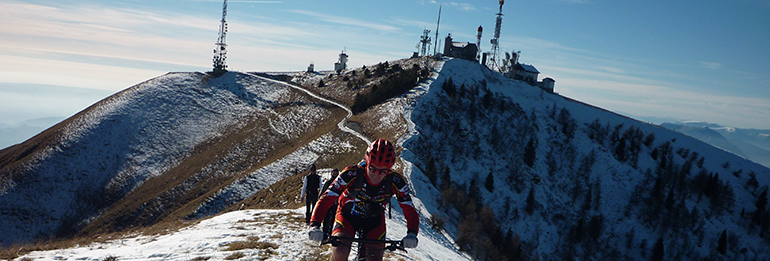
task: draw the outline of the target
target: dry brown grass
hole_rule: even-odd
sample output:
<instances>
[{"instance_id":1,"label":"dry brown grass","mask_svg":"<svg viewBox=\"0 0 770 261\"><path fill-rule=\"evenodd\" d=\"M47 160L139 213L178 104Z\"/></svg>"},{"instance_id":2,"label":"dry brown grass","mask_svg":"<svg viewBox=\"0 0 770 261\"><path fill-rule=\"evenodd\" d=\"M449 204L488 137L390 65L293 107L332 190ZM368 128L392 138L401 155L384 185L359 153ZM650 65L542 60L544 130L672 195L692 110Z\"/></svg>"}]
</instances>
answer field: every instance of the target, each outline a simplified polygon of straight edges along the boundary
<instances>
[{"instance_id":1,"label":"dry brown grass","mask_svg":"<svg viewBox=\"0 0 770 261\"><path fill-rule=\"evenodd\" d=\"M205 200L209 198L215 193L239 178L278 159L287 155L324 134L336 129L336 123L346 116L344 110L330 105L318 104L332 112L332 116L312 128L307 129L299 138L290 140L268 128L268 118L256 115L251 118L243 119L241 124L232 127L222 135L198 146L192 156L162 175L148 181L130 194L124 197L111 207L109 211L83 229L78 235L90 235L123 230L134 227L147 226L163 221L184 219L196 209ZM244 147L244 142L255 149L246 158L226 158L229 151L238 146ZM228 174L222 175L210 169L223 170ZM301 98L303 94L294 94Z\"/></svg>"},{"instance_id":2,"label":"dry brown grass","mask_svg":"<svg viewBox=\"0 0 770 261\"><path fill-rule=\"evenodd\" d=\"M355 137L339 130L336 125L347 113L343 110L328 104L318 104L331 112L332 116L300 135L300 139L290 140L266 134L263 128L269 119L258 115L243 119L239 125L233 126L222 135L199 145L189 158L157 178L152 179L111 206L109 211L83 229L80 233L69 239L58 239L0 249L0 259L12 259L31 251L59 249L139 235L150 235L165 234L196 223L198 221L186 221L185 217L197 208L202 201L240 176L264 166L290 153L327 133L354 144L357 150L342 152L331 152L321 156L315 164L320 168L335 168L342 169L361 160L367 145ZM250 208L271 209L293 209L305 206L298 199L305 172L286 178L257 193L248 199L229 208L225 211ZM24 143L0 151L0 180L13 177L14 166L49 142L55 139L60 127L72 120L68 119ZM367 136L395 141L406 132L406 123L383 126L378 125L380 116L391 112L383 111L385 106L378 105L352 118L353 125L359 122L360 129ZM349 75L333 76L325 87L310 89L345 104L352 104L354 95L367 89L349 90L347 82L342 80L343 76L354 77L349 71ZM223 157L234 147L242 144L246 139L256 146L259 141L272 148L268 153L250 155L246 158L223 163ZM223 164L231 175L218 176L202 171L213 164ZM154 203L164 209L148 210L142 207ZM293 92L292 99L306 99L305 94ZM277 112L286 111L290 103L275 108ZM297 217L292 221L302 225L305 218ZM364 70L358 69L355 74L361 78ZM407 64L420 61L405 60ZM181 189L192 185L192 189Z\"/></svg>"},{"instance_id":3,"label":"dry brown grass","mask_svg":"<svg viewBox=\"0 0 770 261\"><path fill-rule=\"evenodd\" d=\"M364 68L359 68L348 70L344 73L340 75L334 74L323 78L325 86L319 87L317 81L303 83L302 87L312 91L324 97L337 101L350 107L353 103L356 94L368 92L371 89L366 86L370 87L379 83L389 76L388 74L377 77L373 75L377 64L367 65L367 69L373 74L369 77L365 77ZM426 60L430 65L435 64L436 61L428 57L423 57L419 58L410 58L387 62L391 67L397 63L403 68L411 68L415 63L419 66L424 67Z\"/></svg>"},{"instance_id":4,"label":"dry brown grass","mask_svg":"<svg viewBox=\"0 0 770 261\"><path fill-rule=\"evenodd\" d=\"M226 211L233 211L243 209L294 209L306 206L299 199L301 191L303 179L307 174L306 172L300 172L275 183L243 201L228 208ZM342 169L358 162L362 159L366 144L350 134L335 130L333 135L338 135L352 144L356 144L356 150L336 154L332 152L322 155L316 163L317 168L333 168Z\"/></svg>"},{"instance_id":5,"label":"dry brown grass","mask_svg":"<svg viewBox=\"0 0 770 261\"><path fill-rule=\"evenodd\" d=\"M105 243L114 240L122 239L144 235L161 235L170 233L191 225L195 224L200 221L192 221L179 220L160 223L149 227L140 227L124 231L103 234L99 235L64 238L53 238L32 243L18 244L8 247L0 248L0 260L11 260L34 251L45 251L57 249L64 249L79 246L84 246L96 243Z\"/></svg>"},{"instance_id":6,"label":"dry brown grass","mask_svg":"<svg viewBox=\"0 0 770 261\"><path fill-rule=\"evenodd\" d=\"M224 251L233 251L247 249L259 249L263 250L270 249L277 249L279 246L275 243L259 241L261 239L258 237L249 237L247 241L241 241L229 243L224 245L226 247Z\"/></svg>"},{"instance_id":7,"label":"dry brown grass","mask_svg":"<svg viewBox=\"0 0 770 261\"><path fill-rule=\"evenodd\" d=\"M245 254L244 254L240 252L236 252L224 258L224 260L234 260L239 259L245 257Z\"/></svg>"}]
</instances>

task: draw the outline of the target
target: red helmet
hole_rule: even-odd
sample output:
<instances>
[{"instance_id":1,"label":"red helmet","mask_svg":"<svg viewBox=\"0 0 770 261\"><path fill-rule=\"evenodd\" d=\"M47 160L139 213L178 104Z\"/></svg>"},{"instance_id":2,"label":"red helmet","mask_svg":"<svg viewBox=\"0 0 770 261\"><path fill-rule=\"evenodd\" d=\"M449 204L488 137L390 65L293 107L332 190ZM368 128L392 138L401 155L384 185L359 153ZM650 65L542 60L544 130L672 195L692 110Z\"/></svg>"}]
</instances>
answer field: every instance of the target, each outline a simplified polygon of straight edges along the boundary
<instances>
[{"instance_id":1,"label":"red helmet","mask_svg":"<svg viewBox=\"0 0 770 261\"><path fill-rule=\"evenodd\" d=\"M365 160L367 165L374 166L381 168L390 168L394 165L396 157L395 150L394 146L388 140L382 139L376 139L367 149L365 155Z\"/></svg>"}]
</instances>

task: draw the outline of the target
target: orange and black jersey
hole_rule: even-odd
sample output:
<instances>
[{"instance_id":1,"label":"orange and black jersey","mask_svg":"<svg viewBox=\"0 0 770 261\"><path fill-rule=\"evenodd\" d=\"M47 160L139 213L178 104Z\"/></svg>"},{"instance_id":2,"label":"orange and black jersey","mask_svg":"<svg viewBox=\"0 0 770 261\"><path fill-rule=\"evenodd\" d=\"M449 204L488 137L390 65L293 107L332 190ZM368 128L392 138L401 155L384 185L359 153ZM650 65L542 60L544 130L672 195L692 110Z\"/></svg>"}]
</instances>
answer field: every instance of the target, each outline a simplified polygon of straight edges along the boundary
<instances>
[{"instance_id":1,"label":"orange and black jersey","mask_svg":"<svg viewBox=\"0 0 770 261\"><path fill-rule=\"evenodd\" d=\"M343 216L350 215L358 216L362 218L379 218L383 213L392 196L395 195L407 221L408 232L417 233L419 228L419 218L412 202L410 189L405 178L399 173L391 171L380 184L372 184L367 178L365 163L348 167L342 171L329 188L320 198L311 219L311 224L320 224L328 209L337 201L340 206L338 210Z\"/></svg>"}]
</instances>

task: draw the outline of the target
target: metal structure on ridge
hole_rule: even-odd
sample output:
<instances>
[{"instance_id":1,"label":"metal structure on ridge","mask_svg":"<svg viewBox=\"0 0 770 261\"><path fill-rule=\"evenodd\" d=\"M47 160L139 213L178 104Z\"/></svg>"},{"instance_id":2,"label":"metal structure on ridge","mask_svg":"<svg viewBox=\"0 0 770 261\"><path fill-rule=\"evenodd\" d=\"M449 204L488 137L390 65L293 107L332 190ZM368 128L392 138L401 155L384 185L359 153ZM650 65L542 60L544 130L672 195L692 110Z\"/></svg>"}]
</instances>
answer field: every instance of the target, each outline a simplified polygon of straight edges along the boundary
<instances>
[{"instance_id":1,"label":"metal structure on ridge","mask_svg":"<svg viewBox=\"0 0 770 261\"><path fill-rule=\"evenodd\" d=\"M424 56L427 55L428 50L432 40L429 36L430 30L428 29L424 29L423 34L420 39L421 39L418 46L421 46L420 51L420 56Z\"/></svg>"},{"instance_id":2,"label":"metal structure on ridge","mask_svg":"<svg viewBox=\"0 0 770 261\"><path fill-rule=\"evenodd\" d=\"M494 69L499 69L500 67L498 59L499 59L499 40L501 28L502 20L502 8L505 0L500 0L499 2L500 8L499 6L499 11L497 14L495 28L493 37L490 41L492 48L489 61L487 63L487 67Z\"/></svg>"},{"instance_id":3,"label":"metal structure on ridge","mask_svg":"<svg viewBox=\"0 0 770 261\"><path fill-rule=\"evenodd\" d=\"M220 24L218 41L215 45L213 61L213 72L215 76L219 76L223 74L227 71L226 58L227 53L226 48L227 44L226 43L227 23L225 18L227 14L227 0L224 0L223 9L222 19Z\"/></svg>"}]
</instances>

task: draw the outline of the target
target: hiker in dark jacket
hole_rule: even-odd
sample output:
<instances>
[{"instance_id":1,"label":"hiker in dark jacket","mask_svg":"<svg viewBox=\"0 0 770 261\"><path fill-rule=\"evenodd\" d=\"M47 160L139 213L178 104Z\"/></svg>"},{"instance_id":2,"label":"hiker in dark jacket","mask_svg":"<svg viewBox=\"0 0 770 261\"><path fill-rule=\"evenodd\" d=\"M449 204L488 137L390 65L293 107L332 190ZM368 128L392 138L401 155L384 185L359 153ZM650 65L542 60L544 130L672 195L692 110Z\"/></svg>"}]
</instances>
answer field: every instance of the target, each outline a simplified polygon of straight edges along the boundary
<instances>
[{"instance_id":1,"label":"hiker in dark jacket","mask_svg":"<svg viewBox=\"0 0 770 261\"><path fill-rule=\"evenodd\" d=\"M317 199L318 201L319 190L321 183L321 177L316 174L316 167L314 163L310 168L309 173L304 179L303 184L301 195L300 199L306 203L306 220L308 223L312 215Z\"/></svg>"}]
</instances>

